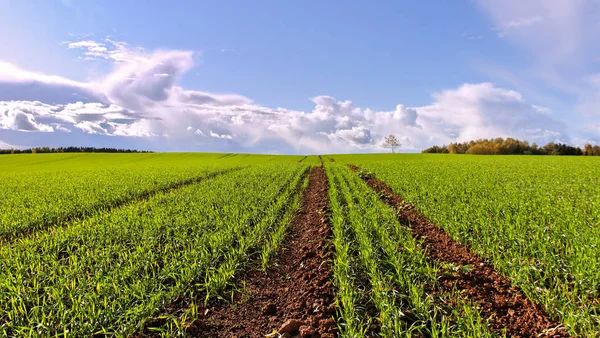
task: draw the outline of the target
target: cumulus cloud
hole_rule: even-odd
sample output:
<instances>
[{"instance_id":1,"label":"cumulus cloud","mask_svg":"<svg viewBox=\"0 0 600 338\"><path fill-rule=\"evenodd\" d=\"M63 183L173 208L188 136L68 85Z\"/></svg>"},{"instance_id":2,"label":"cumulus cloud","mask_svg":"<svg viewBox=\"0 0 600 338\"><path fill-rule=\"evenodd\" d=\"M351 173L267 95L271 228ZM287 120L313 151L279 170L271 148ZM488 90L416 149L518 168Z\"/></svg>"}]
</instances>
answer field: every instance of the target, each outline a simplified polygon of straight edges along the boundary
<instances>
[{"instance_id":1,"label":"cumulus cloud","mask_svg":"<svg viewBox=\"0 0 600 338\"><path fill-rule=\"evenodd\" d=\"M143 125L146 117L142 114L130 112L113 104L91 103L78 102L67 104L50 105L36 101L0 101L0 128L19 131L62 132L70 132L74 127L91 134L134 136L149 136L150 134Z\"/></svg>"},{"instance_id":2,"label":"cumulus cloud","mask_svg":"<svg viewBox=\"0 0 600 338\"><path fill-rule=\"evenodd\" d=\"M353 127L350 129L341 129L337 130L333 133L327 134L328 138L334 142L342 141L344 143L349 143L355 146L360 147L368 145L373 145L374 141L371 134L371 131L367 128L363 126Z\"/></svg>"},{"instance_id":3,"label":"cumulus cloud","mask_svg":"<svg viewBox=\"0 0 600 338\"><path fill-rule=\"evenodd\" d=\"M241 95L212 93L185 89L177 84L179 78L193 66L193 53L189 51L174 51L164 50L149 52L110 40L99 42L86 40L68 43L69 48L83 50L83 56L113 61L113 70L104 77L89 83L80 83L57 77L27 72L10 65L5 67L12 78L5 80L8 84L26 81L47 84L49 89L66 87L88 91L92 100L79 100L75 97L66 102L48 102L44 100L21 100L19 95L3 97L0 103L0 128L21 131L56 132L74 132L68 135L86 134L142 138L168 145L169 149L275 152L325 153L330 152L382 151L381 139L392 132L400 139L404 150L419 150L430 145L483 137L510 136L539 140L556 140L565 137L564 126L552 119L550 112L528 103L519 92L497 87L490 83L468 84L432 94L432 104L418 107L408 107L400 103L394 108L382 111L359 107L349 100L338 100L331 96L323 95L310 98L315 105L310 111L265 107Z\"/></svg>"},{"instance_id":4,"label":"cumulus cloud","mask_svg":"<svg viewBox=\"0 0 600 338\"><path fill-rule=\"evenodd\" d=\"M123 63L116 65L116 69L108 76L104 80L99 87L106 95L111 102L128 109L138 110L145 107L152 106L156 103L166 101L171 95L171 91L178 77L193 66L192 53L185 51L157 51L146 57L139 57L143 61ZM153 76L156 74L165 74L168 76Z\"/></svg>"},{"instance_id":5,"label":"cumulus cloud","mask_svg":"<svg viewBox=\"0 0 600 338\"><path fill-rule=\"evenodd\" d=\"M557 140L561 137L566 137L564 125L545 114L540 114L536 107L526 102L519 92L498 88L490 83L481 83L479 84L465 84L454 90L447 90L434 94L435 101L432 105L420 108L420 112L430 120L440 121L448 135L464 141L472 139L483 138L494 136L507 137L511 136L515 137L548 141ZM539 129L540 133L534 133L530 131ZM544 131L553 131L555 134L549 134Z\"/></svg>"},{"instance_id":6,"label":"cumulus cloud","mask_svg":"<svg viewBox=\"0 0 600 338\"><path fill-rule=\"evenodd\" d=\"M225 139L229 139L229 140L233 139L233 136L228 134L220 134L216 133L211 130L210 130L209 134L211 137Z\"/></svg>"},{"instance_id":7,"label":"cumulus cloud","mask_svg":"<svg viewBox=\"0 0 600 338\"><path fill-rule=\"evenodd\" d=\"M6 129L9 129L21 131L30 131L51 132L55 130L50 126L39 123L36 122L34 117L30 114L21 111L15 110L8 110L3 113L1 126Z\"/></svg>"},{"instance_id":8,"label":"cumulus cloud","mask_svg":"<svg viewBox=\"0 0 600 338\"><path fill-rule=\"evenodd\" d=\"M35 131L42 132L53 132L54 128L47 124L42 123L36 119L39 115L40 108L41 104L38 102L33 102L28 106L10 102L0 102L0 128L21 131L31 132Z\"/></svg>"}]
</instances>

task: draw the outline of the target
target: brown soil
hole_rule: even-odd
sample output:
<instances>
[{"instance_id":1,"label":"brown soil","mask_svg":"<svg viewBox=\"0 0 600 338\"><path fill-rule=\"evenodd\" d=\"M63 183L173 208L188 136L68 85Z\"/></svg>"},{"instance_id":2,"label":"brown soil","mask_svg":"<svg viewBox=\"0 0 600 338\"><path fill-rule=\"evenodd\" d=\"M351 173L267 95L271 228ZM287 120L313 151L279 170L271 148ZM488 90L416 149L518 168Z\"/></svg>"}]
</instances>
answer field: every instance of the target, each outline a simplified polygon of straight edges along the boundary
<instances>
[{"instance_id":1,"label":"brown soil","mask_svg":"<svg viewBox=\"0 0 600 338\"><path fill-rule=\"evenodd\" d=\"M364 180L371 188L380 194L381 199L396 209L401 223L409 227L413 235L420 240L425 248L427 256L431 259L456 266L468 266L469 269L448 269L439 279L441 286L449 291L455 288L460 291L476 304L483 318L487 318L487 324L492 331L502 334L506 332L509 337L569 337L561 324L550 319L546 313L536 304L532 302L516 287L511 285L511 281L498 273L492 266L470 251L469 248L455 241L444 231L432 223L399 196L395 194L389 186L374 177L364 176ZM357 166L348 165L353 171L361 171Z\"/></svg>"},{"instance_id":2,"label":"brown soil","mask_svg":"<svg viewBox=\"0 0 600 338\"><path fill-rule=\"evenodd\" d=\"M265 272L257 270L248 271L238 278L246 284L239 283L240 292L236 294L233 304L219 304L203 309L201 318L194 321L188 329L189 336L206 337L264 337L269 334L279 331L283 337L335 337L337 329L334 319L336 311L335 302L335 292L331 281L332 275L331 264L332 256L331 231L326 215L329 202L327 177L322 166L312 169L308 186L304 193L300 212L292 221L289 231L280 248L277 262Z\"/></svg>"}]
</instances>

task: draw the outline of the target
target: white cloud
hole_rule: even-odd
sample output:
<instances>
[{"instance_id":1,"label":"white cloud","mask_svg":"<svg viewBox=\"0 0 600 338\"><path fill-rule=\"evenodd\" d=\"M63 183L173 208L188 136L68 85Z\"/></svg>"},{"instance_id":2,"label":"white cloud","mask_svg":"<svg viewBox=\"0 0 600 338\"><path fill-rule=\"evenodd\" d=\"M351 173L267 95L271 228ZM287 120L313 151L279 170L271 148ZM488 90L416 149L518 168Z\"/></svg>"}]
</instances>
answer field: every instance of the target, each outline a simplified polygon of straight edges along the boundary
<instances>
[{"instance_id":1,"label":"white cloud","mask_svg":"<svg viewBox=\"0 0 600 338\"><path fill-rule=\"evenodd\" d=\"M141 62L145 61L143 48L129 48L127 43L110 39L110 37L106 37L102 42L90 40L74 41L76 42L66 41L62 43L67 45L69 49L76 49L83 50L83 59L88 60L109 60L119 62Z\"/></svg>"},{"instance_id":2,"label":"white cloud","mask_svg":"<svg viewBox=\"0 0 600 338\"><path fill-rule=\"evenodd\" d=\"M88 121L85 121L74 124L74 127L78 128L85 132L89 134L100 134L104 135L108 134L108 131L100 126L99 124Z\"/></svg>"},{"instance_id":3,"label":"white cloud","mask_svg":"<svg viewBox=\"0 0 600 338\"><path fill-rule=\"evenodd\" d=\"M479 5L490 18L500 34L504 34L508 39L539 57L547 66L551 63L567 63L575 65L582 62L581 57L588 52L596 49L600 27L597 23L597 19L600 14L600 3L582 0L561 1L531 0L527 1L513 0L495 1L491 0L478 0Z\"/></svg>"},{"instance_id":4,"label":"white cloud","mask_svg":"<svg viewBox=\"0 0 600 338\"><path fill-rule=\"evenodd\" d=\"M564 125L554 120L550 116L539 114L538 110L532 105L527 103L521 95L516 91L499 88L490 83L482 83L478 84L465 84L454 90L447 90L434 94L435 101L432 105L421 108L418 112L427 118L440 121L449 135L463 141L480 138L497 137L506 137L511 136L526 139L534 139L547 141L556 140L560 137L566 137ZM557 133L551 135L547 133L531 133L531 129L549 130Z\"/></svg>"},{"instance_id":5,"label":"white cloud","mask_svg":"<svg viewBox=\"0 0 600 338\"><path fill-rule=\"evenodd\" d=\"M210 129L209 134L210 136L215 138L228 139L230 140L233 139L233 136L228 134L220 134L216 133L211 130Z\"/></svg>"},{"instance_id":6,"label":"white cloud","mask_svg":"<svg viewBox=\"0 0 600 338\"><path fill-rule=\"evenodd\" d=\"M76 101L89 101L104 102L105 100L103 96L94 90L93 84L74 81L58 76L39 73L24 70L12 64L0 61L0 101L15 100L38 101L42 101L46 103L66 103Z\"/></svg>"},{"instance_id":7,"label":"white cloud","mask_svg":"<svg viewBox=\"0 0 600 338\"><path fill-rule=\"evenodd\" d=\"M66 104L51 105L35 101L0 101L0 128L4 129L24 131L35 131L50 132L55 131L70 132L69 127L77 128L87 133L109 135L138 136L149 136L150 134L143 125L145 122L141 121L145 116L141 114L131 112L117 106L98 103L87 103L77 102Z\"/></svg>"},{"instance_id":8,"label":"white cloud","mask_svg":"<svg viewBox=\"0 0 600 338\"><path fill-rule=\"evenodd\" d=\"M171 88L171 94L174 98L176 100L180 102L195 105L217 105L221 106L234 105L243 105L253 103L250 99L239 95L231 94L220 94L188 90L184 90L180 87L175 86Z\"/></svg>"},{"instance_id":9,"label":"white cloud","mask_svg":"<svg viewBox=\"0 0 600 338\"><path fill-rule=\"evenodd\" d=\"M359 107L349 100L339 101L333 97L324 95L311 98L314 106L310 112L262 106L241 95L211 93L185 89L177 85L178 79L193 66L193 53L188 51L164 51L147 52L140 48L131 49L124 43L108 42L96 43L90 40L71 43L68 47L82 49L87 53L101 54L114 62L114 69L106 76L93 82L82 84L59 78L46 81L49 93L67 83L72 87L88 89L101 100L91 101L73 99L67 102L53 103L28 100L4 99L0 104L0 128L33 131L76 131L90 134L144 138L159 140L173 149L189 149L194 146L204 150L241 150L259 152L300 152L307 153L383 151L380 140L392 132L400 139L404 150L419 150L431 145L482 137L511 136L539 140L557 140L565 137L564 127L548 114L540 114L541 107L528 104L519 92L496 87L489 83L467 84L433 94L431 104L419 107L408 107L399 103L394 109L382 111ZM42 82L47 78L39 74L16 71L12 67L13 80L29 76L33 81ZM106 48L110 44L121 56Z\"/></svg>"},{"instance_id":10,"label":"white cloud","mask_svg":"<svg viewBox=\"0 0 600 338\"><path fill-rule=\"evenodd\" d=\"M137 110L154 105L157 102L164 102L171 97L171 91L180 75L192 67L192 53L185 51L159 51L151 54L139 57L140 61L117 64L114 71L103 80L99 87L111 102L127 109ZM154 76L154 74L166 74L169 76Z\"/></svg>"},{"instance_id":11,"label":"white cloud","mask_svg":"<svg viewBox=\"0 0 600 338\"><path fill-rule=\"evenodd\" d=\"M496 28L499 37L503 37L511 31L521 29L541 23L543 21L543 17L538 15L534 16L516 19L511 20L506 22L502 22L499 27Z\"/></svg>"},{"instance_id":12,"label":"white cloud","mask_svg":"<svg viewBox=\"0 0 600 338\"><path fill-rule=\"evenodd\" d=\"M543 18L540 16L531 16L533 17L522 18L514 20L509 21L502 24L501 27L504 29L512 29L521 28L533 25L542 22Z\"/></svg>"},{"instance_id":13,"label":"white cloud","mask_svg":"<svg viewBox=\"0 0 600 338\"><path fill-rule=\"evenodd\" d=\"M530 54L525 58L534 60L520 69L514 69L513 65L507 66L501 73L507 75L518 90L536 96L553 110L565 115L564 119L569 122L569 129L580 136L590 137L600 141L600 137L590 132L588 126L600 121L600 86L594 85L594 74L597 70L598 45L600 41L600 26L597 21L600 16L600 3L595 1L576 0L566 1L556 1L534 0L527 1L511 0L500 1L478 0L481 8L489 16L496 27L507 27L506 40Z\"/></svg>"},{"instance_id":14,"label":"white cloud","mask_svg":"<svg viewBox=\"0 0 600 338\"><path fill-rule=\"evenodd\" d=\"M24 70L10 63L0 61L0 81L13 83L28 82L37 82L74 87L87 88L91 87L87 84L71 80L58 76L39 73Z\"/></svg>"},{"instance_id":15,"label":"white cloud","mask_svg":"<svg viewBox=\"0 0 600 338\"><path fill-rule=\"evenodd\" d=\"M33 131L46 132L53 132L54 128L50 125L39 122L37 119L41 104L38 102L33 102L28 106L23 105L3 102L0 102L0 128L20 131L35 132Z\"/></svg>"},{"instance_id":16,"label":"white cloud","mask_svg":"<svg viewBox=\"0 0 600 338\"><path fill-rule=\"evenodd\" d=\"M5 142L1 140L0 141L0 149L23 149L24 147L13 145Z\"/></svg>"},{"instance_id":17,"label":"white cloud","mask_svg":"<svg viewBox=\"0 0 600 338\"><path fill-rule=\"evenodd\" d=\"M326 134L331 141L336 142L342 141L342 143L348 143L359 148L368 146L374 144L374 141L371 134L370 130L363 126L353 127L350 129L339 129L334 132L330 134Z\"/></svg>"}]
</instances>

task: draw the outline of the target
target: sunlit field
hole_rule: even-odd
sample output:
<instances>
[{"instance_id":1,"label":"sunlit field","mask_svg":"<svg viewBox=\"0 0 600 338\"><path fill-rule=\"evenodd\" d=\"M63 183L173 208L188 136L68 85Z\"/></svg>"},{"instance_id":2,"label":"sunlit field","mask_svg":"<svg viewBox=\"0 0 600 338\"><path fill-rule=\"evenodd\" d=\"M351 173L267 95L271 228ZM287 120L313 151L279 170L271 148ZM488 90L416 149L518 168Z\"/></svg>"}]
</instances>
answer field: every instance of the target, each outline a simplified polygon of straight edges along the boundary
<instances>
[{"instance_id":1,"label":"sunlit field","mask_svg":"<svg viewBox=\"0 0 600 338\"><path fill-rule=\"evenodd\" d=\"M319 290L327 288L334 296L330 304L303 304L313 312L298 321L318 332L332 321L336 337L404 336L473 337L510 335L520 322L503 311L485 305L486 300L471 293L480 282L473 277L479 267L444 260L444 247L432 245L412 221L426 222L507 283L501 291L517 295L544 317L527 322L544 335L595 337L600 330L600 256L600 158L540 156L485 156L428 154L289 156L232 154L152 153L144 154L25 154L0 156L0 331L2 336L215 336L207 333L223 310L232 313L260 299L254 275L275 278L281 269L301 269L311 258L328 269ZM298 216L312 213L330 230L304 242L294 242ZM280 334L286 311L279 309L271 331L249 336ZM322 210L306 208L319 197L304 192L317 190L327 207ZM280 266L297 247L301 249L297 266ZM325 185L312 187L319 166L323 166ZM310 281L314 271L306 270L296 279ZM373 182L392 189L385 194L374 188ZM308 254L312 244L327 254ZM277 282L284 287L291 277L283 275ZM295 295L301 300L312 292L308 289ZM318 314L320 319L311 324L311 316ZM268 297L276 297L279 291L271 290ZM470 281L472 286L451 281Z\"/></svg>"}]
</instances>

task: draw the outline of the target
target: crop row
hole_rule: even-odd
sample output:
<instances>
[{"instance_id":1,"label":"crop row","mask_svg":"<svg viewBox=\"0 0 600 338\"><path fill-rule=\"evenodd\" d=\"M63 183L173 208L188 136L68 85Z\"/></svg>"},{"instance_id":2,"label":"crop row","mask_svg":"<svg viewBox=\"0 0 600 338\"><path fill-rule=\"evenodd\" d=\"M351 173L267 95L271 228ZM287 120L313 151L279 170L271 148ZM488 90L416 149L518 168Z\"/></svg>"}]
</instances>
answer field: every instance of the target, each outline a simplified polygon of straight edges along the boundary
<instances>
[{"instance_id":1,"label":"crop row","mask_svg":"<svg viewBox=\"0 0 600 338\"><path fill-rule=\"evenodd\" d=\"M331 213L335 247L334 272L334 282L337 288L341 335L347 337L379 336L384 337L402 337L414 335L437 337L458 336L483 337L491 335L476 309L456 292L445 293L440 290L436 277L440 271L434 262L429 262L408 229L400 225L393 209L383 203L358 176L342 165L327 164L327 173L330 185Z\"/></svg>"},{"instance_id":2,"label":"crop row","mask_svg":"<svg viewBox=\"0 0 600 338\"><path fill-rule=\"evenodd\" d=\"M554 318L561 321L572 335L594 337L600 330L600 258L598 251L600 244L600 160L587 158L479 157L466 156L460 157L437 155L411 155L387 156L375 155L371 156L339 156L336 160L358 165L388 184L400 195L446 231L455 239L470 246L473 252L488 260L504 275L510 278L530 299L539 304Z\"/></svg>"},{"instance_id":3,"label":"crop row","mask_svg":"<svg viewBox=\"0 0 600 338\"><path fill-rule=\"evenodd\" d=\"M51 170L2 173L3 183L0 187L0 239L10 239L18 237L24 233L43 229L49 226L92 215L98 211L103 211L126 202L144 197L156 192L189 183L220 172L237 168L230 165L214 164L203 161L199 163L192 162L182 166L149 165L141 166L120 166L97 169L85 169L73 168L69 170L59 171Z\"/></svg>"},{"instance_id":4,"label":"crop row","mask_svg":"<svg viewBox=\"0 0 600 338\"><path fill-rule=\"evenodd\" d=\"M0 324L1 335L36 336L64 335L89 336L96 334L129 335L144 328L150 319L160 315L168 304L181 297L204 300L217 296L231 281L237 270L252 257L267 261L276 247L298 203L299 188L304 183L307 165L280 162L266 165L258 165L167 192L160 192L150 198L81 220L49 232L40 232L0 249Z\"/></svg>"}]
</instances>

